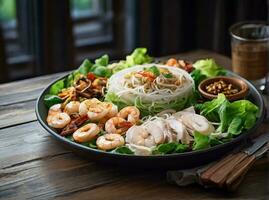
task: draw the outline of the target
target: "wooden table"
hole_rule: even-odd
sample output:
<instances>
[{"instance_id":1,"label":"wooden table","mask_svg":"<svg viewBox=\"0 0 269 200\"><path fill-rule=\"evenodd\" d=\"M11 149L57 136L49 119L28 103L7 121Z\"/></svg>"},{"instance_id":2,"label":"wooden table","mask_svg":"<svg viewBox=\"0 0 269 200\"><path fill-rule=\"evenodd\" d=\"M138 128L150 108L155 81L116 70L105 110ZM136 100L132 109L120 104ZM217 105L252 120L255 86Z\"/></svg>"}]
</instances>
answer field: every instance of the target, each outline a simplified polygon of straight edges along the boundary
<instances>
[{"instance_id":1,"label":"wooden table","mask_svg":"<svg viewBox=\"0 0 269 200\"><path fill-rule=\"evenodd\" d=\"M0 85L0 199L49 199L53 198L64 199L165 199L214 199L218 198L229 199L269 199L269 179L268 175L269 169L269 159L268 155L256 162L253 168L250 170L238 191L234 193L229 193L222 191L210 190L206 190L197 185L185 187L180 187L167 183L165 172L122 169L114 166L104 165L81 158L63 147L50 136L39 124L36 120L34 110L35 102L40 92L48 83L61 76L66 73L59 73ZM229 58L207 51L197 51L188 53L177 55L183 59L194 60L201 58L211 57L215 58L218 63L229 68L231 63ZM264 125L258 131L263 131L268 130L268 126Z\"/></svg>"}]
</instances>

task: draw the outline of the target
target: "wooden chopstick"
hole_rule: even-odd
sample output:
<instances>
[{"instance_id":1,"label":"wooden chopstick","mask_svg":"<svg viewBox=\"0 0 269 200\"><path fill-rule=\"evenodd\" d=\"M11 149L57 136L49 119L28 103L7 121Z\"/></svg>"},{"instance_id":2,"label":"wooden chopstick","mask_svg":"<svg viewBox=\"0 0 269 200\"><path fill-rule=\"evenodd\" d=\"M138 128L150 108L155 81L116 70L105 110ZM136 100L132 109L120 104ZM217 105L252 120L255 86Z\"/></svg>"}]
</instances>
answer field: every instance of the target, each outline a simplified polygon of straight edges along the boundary
<instances>
[{"instance_id":1,"label":"wooden chopstick","mask_svg":"<svg viewBox=\"0 0 269 200\"><path fill-rule=\"evenodd\" d=\"M208 168L207 170L202 173L200 177L202 182L205 183L209 183L210 181L210 177L220 168L227 163L232 159L234 158L235 154L229 154L229 155L222 159L221 161L217 161L217 163L215 163Z\"/></svg>"},{"instance_id":2,"label":"wooden chopstick","mask_svg":"<svg viewBox=\"0 0 269 200\"><path fill-rule=\"evenodd\" d=\"M247 154L242 152L240 152L234 155L237 155L222 167L219 169L210 177L210 181L215 184L216 184L220 187L224 187L223 186L227 177L238 164L247 157Z\"/></svg>"},{"instance_id":3,"label":"wooden chopstick","mask_svg":"<svg viewBox=\"0 0 269 200\"><path fill-rule=\"evenodd\" d=\"M233 182L240 176L244 173L246 173L250 168L254 162L255 160L255 156L253 155L251 156L249 156L245 158L242 162L237 165L227 178L226 181L226 185L229 185L233 183L231 182Z\"/></svg>"}]
</instances>

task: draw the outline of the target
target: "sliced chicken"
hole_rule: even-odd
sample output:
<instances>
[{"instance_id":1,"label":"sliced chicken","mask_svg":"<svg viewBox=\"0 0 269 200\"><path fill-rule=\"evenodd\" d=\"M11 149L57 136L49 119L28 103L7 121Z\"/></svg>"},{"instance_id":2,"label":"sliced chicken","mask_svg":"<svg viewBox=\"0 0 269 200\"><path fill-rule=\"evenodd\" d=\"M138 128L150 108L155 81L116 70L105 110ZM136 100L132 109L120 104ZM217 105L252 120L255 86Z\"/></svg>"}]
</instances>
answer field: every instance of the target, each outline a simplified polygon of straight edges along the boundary
<instances>
[{"instance_id":1,"label":"sliced chicken","mask_svg":"<svg viewBox=\"0 0 269 200\"><path fill-rule=\"evenodd\" d=\"M176 133L176 141L179 142L180 142L184 144L189 144L193 139L189 134L186 129L186 128L181 121L176 119L177 118L169 118L171 119L167 119L167 124L170 129L174 132Z\"/></svg>"},{"instance_id":2,"label":"sliced chicken","mask_svg":"<svg viewBox=\"0 0 269 200\"><path fill-rule=\"evenodd\" d=\"M185 126L189 129L193 131L197 131L201 133L201 134L208 135L213 132L215 131L215 129L213 125L204 117L200 115L191 113L186 113L180 117L180 119Z\"/></svg>"}]
</instances>

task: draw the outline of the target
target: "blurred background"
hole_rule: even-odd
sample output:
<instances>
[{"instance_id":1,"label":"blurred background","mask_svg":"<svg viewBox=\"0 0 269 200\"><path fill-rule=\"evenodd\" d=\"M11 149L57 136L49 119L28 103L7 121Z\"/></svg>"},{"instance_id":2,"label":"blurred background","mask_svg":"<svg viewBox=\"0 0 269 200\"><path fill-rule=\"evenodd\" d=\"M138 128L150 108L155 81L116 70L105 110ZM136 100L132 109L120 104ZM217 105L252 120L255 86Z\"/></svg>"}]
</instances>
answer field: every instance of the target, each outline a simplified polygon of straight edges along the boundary
<instances>
[{"instance_id":1,"label":"blurred background","mask_svg":"<svg viewBox=\"0 0 269 200\"><path fill-rule=\"evenodd\" d=\"M206 49L230 56L230 42L229 27L236 22L247 20L258 20L269 21L269 0L235 0L231 1L223 0L171 0L167 1L162 0L58 0L0 0L0 82L5 82L27 78L40 75L70 70L78 67L85 58L93 59L105 53L109 54L111 59L122 59L136 47L146 47L152 56L159 56L201 49Z\"/></svg>"}]
</instances>

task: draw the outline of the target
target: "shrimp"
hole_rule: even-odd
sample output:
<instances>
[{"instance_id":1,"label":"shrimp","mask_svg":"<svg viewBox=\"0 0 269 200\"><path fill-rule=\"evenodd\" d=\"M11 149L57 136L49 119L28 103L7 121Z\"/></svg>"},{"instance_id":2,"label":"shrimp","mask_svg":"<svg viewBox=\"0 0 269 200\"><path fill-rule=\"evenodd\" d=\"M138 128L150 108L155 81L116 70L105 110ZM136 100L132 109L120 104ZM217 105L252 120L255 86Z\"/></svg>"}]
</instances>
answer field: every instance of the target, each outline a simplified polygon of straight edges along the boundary
<instances>
[{"instance_id":1,"label":"shrimp","mask_svg":"<svg viewBox=\"0 0 269 200\"><path fill-rule=\"evenodd\" d=\"M121 135L117 134L106 134L104 135L103 135L99 137L98 138L96 142L98 149L105 150L109 150L113 149L117 147L123 146L125 143L124 139Z\"/></svg>"},{"instance_id":2,"label":"shrimp","mask_svg":"<svg viewBox=\"0 0 269 200\"><path fill-rule=\"evenodd\" d=\"M120 110L117 116L125 119L129 122L133 123L131 124L135 124L139 121L140 111L134 106L128 106Z\"/></svg>"},{"instance_id":3,"label":"shrimp","mask_svg":"<svg viewBox=\"0 0 269 200\"><path fill-rule=\"evenodd\" d=\"M71 120L70 116L66 113L61 111L61 104L55 104L50 108L48 112L47 121L48 125L54 128L59 128L57 129L63 128L68 124L69 124Z\"/></svg>"},{"instance_id":4,"label":"shrimp","mask_svg":"<svg viewBox=\"0 0 269 200\"><path fill-rule=\"evenodd\" d=\"M108 110L108 112L106 118L108 118L108 119L116 116L118 112L118 107L112 103L107 102L103 102L104 107Z\"/></svg>"},{"instance_id":5,"label":"shrimp","mask_svg":"<svg viewBox=\"0 0 269 200\"><path fill-rule=\"evenodd\" d=\"M126 136L126 143L142 146L150 148L162 143L164 143L165 139L164 134L159 126L153 123L151 123L146 126L148 127L138 126L133 126L127 131ZM151 129L153 130L148 130Z\"/></svg>"},{"instance_id":6,"label":"shrimp","mask_svg":"<svg viewBox=\"0 0 269 200\"><path fill-rule=\"evenodd\" d=\"M132 125L132 123L128 122L124 119L120 117L113 117L109 119L105 124L105 128L106 132L110 133L119 134L123 135Z\"/></svg>"},{"instance_id":7,"label":"shrimp","mask_svg":"<svg viewBox=\"0 0 269 200\"><path fill-rule=\"evenodd\" d=\"M71 101L65 106L64 111L64 112L70 115L72 114L79 113L79 109L80 103L79 101Z\"/></svg>"},{"instance_id":8,"label":"shrimp","mask_svg":"<svg viewBox=\"0 0 269 200\"><path fill-rule=\"evenodd\" d=\"M81 103L79 107L79 113L81 116L85 115L89 115L88 116L91 121L98 121L103 118L107 115L108 111L103 104L104 103L95 98L87 100L86 100Z\"/></svg>"},{"instance_id":9,"label":"shrimp","mask_svg":"<svg viewBox=\"0 0 269 200\"><path fill-rule=\"evenodd\" d=\"M75 131L73 134L73 137L75 141L80 143L87 142L93 139L97 136L100 131L100 129L97 125L93 123L89 123Z\"/></svg>"},{"instance_id":10,"label":"shrimp","mask_svg":"<svg viewBox=\"0 0 269 200\"><path fill-rule=\"evenodd\" d=\"M179 65L177 60L173 58L170 58L166 63L165 65L169 66L173 66L178 67Z\"/></svg>"}]
</instances>

